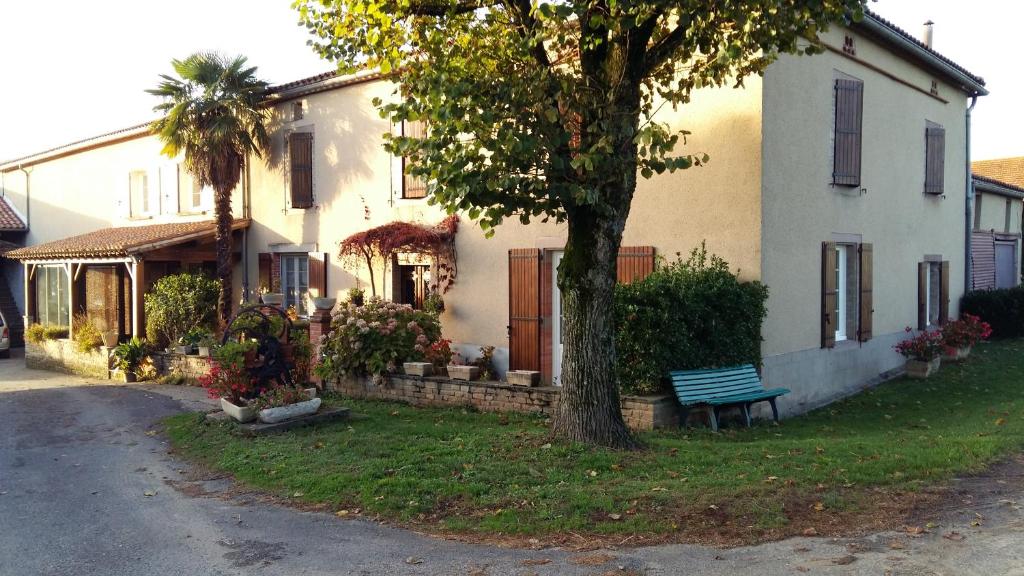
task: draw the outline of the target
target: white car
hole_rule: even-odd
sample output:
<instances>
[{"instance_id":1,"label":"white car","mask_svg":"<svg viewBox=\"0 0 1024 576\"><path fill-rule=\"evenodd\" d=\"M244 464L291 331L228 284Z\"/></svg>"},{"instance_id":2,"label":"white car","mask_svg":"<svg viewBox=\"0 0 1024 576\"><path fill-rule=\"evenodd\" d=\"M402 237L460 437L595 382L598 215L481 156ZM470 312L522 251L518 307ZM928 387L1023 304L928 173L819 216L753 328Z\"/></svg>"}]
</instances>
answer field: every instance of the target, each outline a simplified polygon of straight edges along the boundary
<instances>
[{"instance_id":1,"label":"white car","mask_svg":"<svg viewBox=\"0 0 1024 576\"><path fill-rule=\"evenodd\" d=\"M4 319L2 312L0 312L0 358L10 358L10 329L7 323Z\"/></svg>"}]
</instances>

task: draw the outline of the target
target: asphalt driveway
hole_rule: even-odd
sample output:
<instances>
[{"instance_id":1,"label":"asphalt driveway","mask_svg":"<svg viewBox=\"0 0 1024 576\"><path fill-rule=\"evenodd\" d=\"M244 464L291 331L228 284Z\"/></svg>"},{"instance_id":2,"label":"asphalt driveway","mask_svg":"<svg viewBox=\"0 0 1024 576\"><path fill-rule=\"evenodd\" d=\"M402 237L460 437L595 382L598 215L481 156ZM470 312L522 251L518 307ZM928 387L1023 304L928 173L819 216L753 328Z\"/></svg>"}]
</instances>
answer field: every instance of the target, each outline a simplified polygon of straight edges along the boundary
<instances>
[{"instance_id":1,"label":"asphalt driveway","mask_svg":"<svg viewBox=\"0 0 1024 576\"><path fill-rule=\"evenodd\" d=\"M1024 502L1021 475L1012 471L989 481L977 494L952 499L941 523L922 534L883 534L844 540L801 538L754 547L723 550L684 545L584 552L563 550L512 550L445 541L367 522L285 508L232 492L229 480L200 478L170 454L155 425L162 417L187 409L202 409L205 405L195 390L138 386L129 387L24 369L22 359L0 360L0 575L198 575L455 574L464 575L533 574L1024 574L1024 514L1016 501Z\"/></svg>"}]
</instances>

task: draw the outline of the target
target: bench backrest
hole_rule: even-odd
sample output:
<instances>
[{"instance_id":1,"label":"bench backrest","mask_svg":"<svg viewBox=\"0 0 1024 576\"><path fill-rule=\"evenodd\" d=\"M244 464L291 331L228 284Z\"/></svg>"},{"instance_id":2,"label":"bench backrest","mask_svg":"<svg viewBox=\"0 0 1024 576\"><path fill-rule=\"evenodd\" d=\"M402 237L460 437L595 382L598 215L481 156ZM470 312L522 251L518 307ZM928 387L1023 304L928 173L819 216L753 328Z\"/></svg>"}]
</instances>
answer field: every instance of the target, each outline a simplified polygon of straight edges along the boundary
<instances>
[{"instance_id":1,"label":"bench backrest","mask_svg":"<svg viewBox=\"0 0 1024 576\"><path fill-rule=\"evenodd\" d=\"M753 364L714 369L674 371L670 373L671 382L680 402L684 404L698 403L718 398L762 391L764 388Z\"/></svg>"}]
</instances>

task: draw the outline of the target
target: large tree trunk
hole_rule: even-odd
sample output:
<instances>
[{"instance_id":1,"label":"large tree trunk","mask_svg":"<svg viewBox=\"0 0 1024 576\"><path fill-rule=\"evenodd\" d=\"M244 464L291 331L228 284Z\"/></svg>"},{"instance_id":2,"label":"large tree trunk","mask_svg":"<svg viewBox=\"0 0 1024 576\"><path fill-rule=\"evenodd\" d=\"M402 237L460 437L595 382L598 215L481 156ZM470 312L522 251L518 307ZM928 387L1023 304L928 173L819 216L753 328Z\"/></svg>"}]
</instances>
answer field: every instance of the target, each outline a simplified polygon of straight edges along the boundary
<instances>
[{"instance_id":1,"label":"large tree trunk","mask_svg":"<svg viewBox=\"0 0 1024 576\"><path fill-rule=\"evenodd\" d=\"M562 363L562 388L553 427L556 435L574 441L632 450L638 446L625 424L622 416L616 371L615 333L613 304L617 258L625 216L613 220L593 217L570 218L568 240L558 275L564 313L562 333L565 353Z\"/></svg>"},{"instance_id":2,"label":"large tree trunk","mask_svg":"<svg viewBox=\"0 0 1024 576\"><path fill-rule=\"evenodd\" d=\"M220 283L220 291L218 305L218 309L222 327L226 326L231 316L233 308L233 285L232 278L233 268L232 229L233 217L231 211L231 190L215 189L215 207L216 233L215 237L217 277Z\"/></svg>"}]
</instances>

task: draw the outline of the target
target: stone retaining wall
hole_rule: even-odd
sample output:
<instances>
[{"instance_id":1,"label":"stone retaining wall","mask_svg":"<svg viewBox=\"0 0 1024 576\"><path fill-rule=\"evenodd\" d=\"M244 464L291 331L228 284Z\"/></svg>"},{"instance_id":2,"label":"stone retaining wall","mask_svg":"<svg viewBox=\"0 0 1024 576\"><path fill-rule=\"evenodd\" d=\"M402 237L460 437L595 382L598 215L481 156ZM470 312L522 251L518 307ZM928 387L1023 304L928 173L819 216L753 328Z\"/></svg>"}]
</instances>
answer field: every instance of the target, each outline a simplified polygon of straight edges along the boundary
<instances>
[{"instance_id":1,"label":"stone retaining wall","mask_svg":"<svg viewBox=\"0 0 1024 576\"><path fill-rule=\"evenodd\" d=\"M158 377L175 374L183 376L193 381L209 373L209 362L207 357L201 357L197 355L184 355L176 353L160 352L152 352L150 356Z\"/></svg>"},{"instance_id":2,"label":"stone retaining wall","mask_svg":"<svg viewBox=\"0 0 1024 576\"><path fill-rule=\"evenodd\" d=\"M378 385L369 378L360 379L350 378L334 384L335 390L350 397L398 401L414 405L431 406L469 406L482 411L552 414L558 401L559 389L554 387L531 387L516 386L498 382L462 381L439 377L421 377L406 375L396 375L385 379ZM625 421L631 428L641 430L678 426L678 416L674 397L667 395L651 396L623 396L622 401L622 410Z\"/></svg>"},{"instance_id":3,"label":"stone retaining wall","mask_svg":"<svg viewBox=\"0 0 1024 576\"><path fill-rule=\"evenodd\" d=\"M91 378L109 379L109 348L101 347L97 350L83 353L78 350L75 342L69 339L58 339L56 340L46 340L39 344L26 341L25 354L25 364L27 368L48 370L83 376Z\"/></svg>"}]
</instances>

